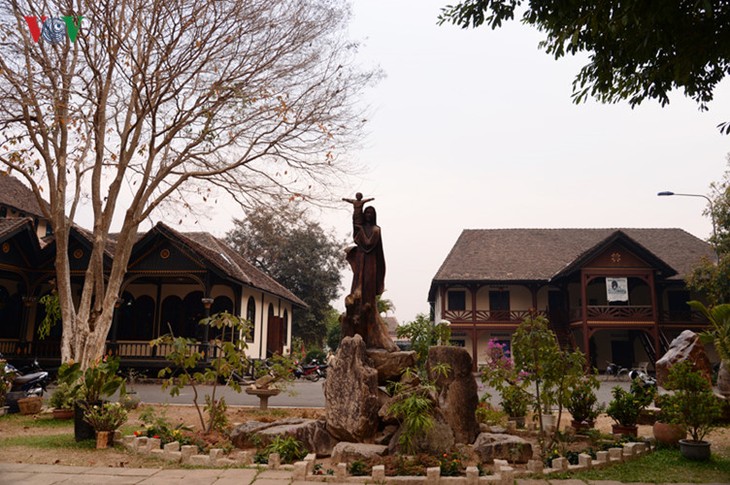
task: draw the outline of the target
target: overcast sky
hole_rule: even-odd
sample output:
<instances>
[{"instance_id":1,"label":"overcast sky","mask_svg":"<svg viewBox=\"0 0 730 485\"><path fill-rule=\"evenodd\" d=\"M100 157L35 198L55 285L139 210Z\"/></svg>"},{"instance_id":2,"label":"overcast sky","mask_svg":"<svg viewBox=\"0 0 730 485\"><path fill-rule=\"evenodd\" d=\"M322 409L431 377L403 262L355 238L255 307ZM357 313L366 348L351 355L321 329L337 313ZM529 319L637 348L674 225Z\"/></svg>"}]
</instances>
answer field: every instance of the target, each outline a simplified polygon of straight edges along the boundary
<instances>
[{"instance_id":1,"label":"overcast sky","mask_svg":"<svg viewBox=\"0 0 730 485\"><path fill-rule=\"evenodd\" d=\"M366 101L370 109L369 133L362 150L350 155L366 168L366 173L343 191L343 197L358 191L375 198L387 262L386 297L394 301L401 323L428 309L426 300L430 281L464 228L679 227L703 239L711 233L711 221L702 215L704 199L684 197L656 197L661 190L706 194L710 183L720 179L726 167L725 154L730 151L730 137L720 135L715 125L730 118L730 89L725 81L716 92L709 112L699 112L696 105L677 92L667 108L650 101L633 110L626 105L572 104L571 83L585 59L570 58L557 61L538 49L539 32L514 21L496 32L486 28L471 30L435 25L439 10L449 0L356 0L353 7L352 38L363 40L362 63L383 68L386 77L368 93ZM351 232L350 206L343 203L343 211L323 214L324 225L344 237ZM219 211L212 223L200 220L196 227L221 235L230 218L240 213ZM344 283L349 288L351 275L347 273Z\"/></svg>"}]
</instances>

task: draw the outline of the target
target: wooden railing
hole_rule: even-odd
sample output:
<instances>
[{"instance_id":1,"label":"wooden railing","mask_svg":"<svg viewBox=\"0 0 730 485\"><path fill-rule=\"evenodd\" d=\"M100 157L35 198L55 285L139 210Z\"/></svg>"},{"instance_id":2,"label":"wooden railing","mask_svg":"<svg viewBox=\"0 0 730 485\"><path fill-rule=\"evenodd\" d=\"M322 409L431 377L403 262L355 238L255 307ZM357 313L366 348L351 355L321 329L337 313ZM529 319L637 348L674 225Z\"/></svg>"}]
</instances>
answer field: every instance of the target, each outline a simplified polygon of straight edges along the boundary
<instances>
[{"instance_id":1,"label":"wooden railing","mask_svg":"<svg viewBox=\"0 0 730 485\"><path fill-rule=\"evenodd\" d=\"M588 320L614 321L618 322L625 321L654 322L655 320L651 305L643 305L639 306L588 306L587 311ZM705 324L708 322L701 313L693 311L661 311L658 316L658 322L665 323ZM570 308L570 321L575 322L582 320L582 307Z\"/></svg>"},{"instance_id":2,"label":"wooden railing","mask_svg":"<svg viewBox=\"0 0 730 485\"><path fill-rule=\"evenodd\" d=\"M443 318L452 322L504 322L517 323L521 322L528 316L540 315L544 316L547 314L543 311L525 310L511 310L507 311L499 310L477 310L476 313L468 310L445 310L443 313Z\"/></svg>"}]
</instances>

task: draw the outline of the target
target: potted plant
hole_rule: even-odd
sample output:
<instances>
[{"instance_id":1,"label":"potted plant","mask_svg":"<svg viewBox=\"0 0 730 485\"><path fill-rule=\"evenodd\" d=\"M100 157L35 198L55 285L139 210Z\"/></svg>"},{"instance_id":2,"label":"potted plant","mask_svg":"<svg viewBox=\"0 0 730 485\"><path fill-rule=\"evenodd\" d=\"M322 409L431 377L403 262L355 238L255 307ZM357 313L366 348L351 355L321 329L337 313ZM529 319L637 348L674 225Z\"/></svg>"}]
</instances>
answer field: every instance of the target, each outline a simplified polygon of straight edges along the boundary
<instances>
[{"instance_id":1,"label":"potted plant","mask_svg":"<svg viewBox=\"0 0 730 485\"><path fill-rule=\"evenodd\" d=\"M102 398L110 397L119 390L124 395L124 379L118 375L119 359L114 357L110 357L95 362L82 373L80 380L79 400L75 405L74 426L76 442L88 439L93 439L95 435L94 430L84 419L84 412L87 407L102 404Z\"/></svg>"},{"instance_id":2,"label":"potted plant","mask_svg":"<svg viewBox=\"0 0 730 485\"><path fill-rule=\"evenodd\" d=\"M127 410L119 403L104 403L101 405L84 405L84 421L93 427L96 433L97 444L96 448L106 448L113 444L113 439L114 431L118 429L127 419Z\"/></svg>"},{"instance_id":3,"label":"potted plant","mask_svg":"<svg viewBox=\"0 0 730 485\"><path fill-rule=\"evenodd\" d=\"M676 447L680 439L684 439L687 434L686 428L681 424L679 424L679 404L675 395L671 394L664 394L655 398L655 403L659 410L656 417L656 420L653 425L653 434L658 443L668 446Z\"/></svg>"},{"instance_id":4,"label":"potted plant","mask_svg":"<svg viewBox=\"0 0 730 485\"><path fill-rule=\"evenodd\" d=\"M61 365L58 371L58 386L50 397L49 404L54 408L53 415L55 419L70 419L74 414L74 404L80 397L80 391L81 385L80 378L82 374L79 363L67 362Z\"/></svg>"},{"instance_id":5,"label":"potted plant","mask_svg":"<svg viewBox=\"0 0 730 485\"><path fill-rule=\"evenodd\" d=\"M74 403L78 400L79 392L79 386L63 382L60 382L50 397L49 402L50 405L53 409L53 417L56 419L71 419L74 415Z\"/></svg>"},{"instance_id":6,"label":"potted plant","mask_svg":"<svg viewBox=\"0 0 730 485\"><path fill-rule=\"evenodd\" d=\"M697 460L707 460L710 455L710 443L704 440L707 433L717 426L717 421L721 414L721 407L718 399L714 396L711 386L702 374L694 368L693 362L683 361L673 366L669 372L666 387L675 391L673 398L677 408L673 419L675 423L684 425L692 439L679 439L680 451L686 458Z\"/></svg>"},{"instance_id":7,"label":"potted plant","mask_svg":"<svg viewBox=\"0 0 730 485\"><path fill-rule=\"evenodd\" d=\"M604 404L598 404L598 400L595 391L599 388L600 384L595 376L591 375L583 378L570 390L566 406L572 417L571 426L577 431L587 430L593 428L596 418L602 413L605 408Z\"/></svg>"},{"instance_id":8,"label":"potted plant","mask_svg":"<svg viewBox=\"0 0 730 485\"><path fill-rule=\"evenodd\" d=\"M637 426L638 419L642 411L653 399L653 391L649 389L642 387L637 381L633 381L629 392L618 386L614 387L612 391L613 398L607 407L606 412L615 422L613 426L613 434L620 435L637 436L638 427Z\"/></svg>"},{"instance_id":9,"label":"potted plant","mask_svg":"<svg viewBox=\"0 0 730 485\"><path fill-rule=\"evenodd\" d=\"M524 428L525 424L525 418L527 414L528 405L530 396L524 388L524 384L515 384L515 385L503 387L500 391L502 399L500 404L503 410L509 417L509 421L515 421L517 428Z\"/></svg>"}]
</instances>

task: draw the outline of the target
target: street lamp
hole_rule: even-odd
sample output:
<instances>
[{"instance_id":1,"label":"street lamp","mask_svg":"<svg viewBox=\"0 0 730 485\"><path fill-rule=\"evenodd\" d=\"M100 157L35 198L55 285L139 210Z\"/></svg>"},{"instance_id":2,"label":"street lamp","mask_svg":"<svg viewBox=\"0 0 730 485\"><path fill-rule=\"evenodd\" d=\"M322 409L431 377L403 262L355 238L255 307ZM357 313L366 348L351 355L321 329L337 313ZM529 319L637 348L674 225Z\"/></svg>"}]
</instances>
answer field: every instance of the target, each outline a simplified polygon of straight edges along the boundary
<instances>
[{"instance_id":1,"label":"street lamp","mask_svg":"<svg viewBox=\"0 0 730 485\"><path fill-rule=\"evenodd\" d=\"M695 194L677 193L670 191L662 191L657 193L657 196L677 196L700 197L706 199L709 205L713 232L713 246L715 249L716 255L719 262L719 254L717 254L717 250L716 246L717 242L716 229L716 225L714 211L714 206L712 200L708 196L700 194Z\"/></svg>"}]
</instances>

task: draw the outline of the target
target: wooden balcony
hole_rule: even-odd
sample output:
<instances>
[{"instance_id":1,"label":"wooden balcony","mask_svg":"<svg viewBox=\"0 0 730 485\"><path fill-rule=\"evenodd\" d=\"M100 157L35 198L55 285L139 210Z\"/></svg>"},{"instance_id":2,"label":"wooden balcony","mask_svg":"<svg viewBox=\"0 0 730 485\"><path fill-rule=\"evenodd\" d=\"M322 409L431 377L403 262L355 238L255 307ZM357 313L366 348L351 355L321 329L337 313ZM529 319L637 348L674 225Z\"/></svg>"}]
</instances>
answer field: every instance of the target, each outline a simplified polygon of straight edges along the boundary
<instances>
[{"instance_id":1,"label":"wooden balcony","mask_svg":"<svg viewBox=\"0 0 730 485\"><path fill-rule=\"evenodd\" d=\"M587 317L588 321L620 322L652 322L682 324L693 324L697 325L705 324L708 322L701 313L693 311L664 311L659 313L658 318L655 318L650 305L618 306L587 306ZM582 321L582 307L578 307L570 309L570 322L578 322Z\"/></svg>"},{"instance_id":2,"label":"wooden balcony","mask_svg":"<svg viewBox=\"0 0 730 485\"><path fill-rule=\"evenodd\" d=\"M478 310L475 312L468 310L444 310L442 318L454 323L521 323L526 317L537 315L546 316L546 312L530 310L511 310L507 311L499 310Z\"/></svg>"}]
</instances>

